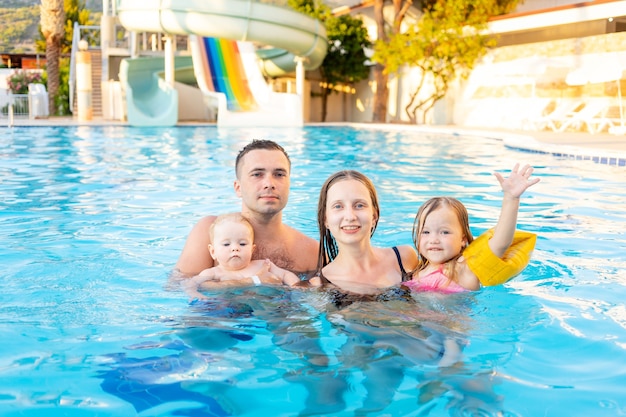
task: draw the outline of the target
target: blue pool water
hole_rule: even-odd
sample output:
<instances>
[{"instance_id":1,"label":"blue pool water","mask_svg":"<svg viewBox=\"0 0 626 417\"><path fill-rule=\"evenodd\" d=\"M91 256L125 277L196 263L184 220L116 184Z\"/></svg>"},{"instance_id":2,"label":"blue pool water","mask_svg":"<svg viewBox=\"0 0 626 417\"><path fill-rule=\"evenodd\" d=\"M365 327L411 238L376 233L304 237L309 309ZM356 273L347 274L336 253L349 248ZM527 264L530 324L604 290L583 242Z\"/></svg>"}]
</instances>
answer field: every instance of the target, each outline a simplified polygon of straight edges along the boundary
<instances>
[{"instance_id":1,"label":"blue pool water","mask_svg":"<svg viewBox=\"0 0 626 417\"><path fill-rule=\"evenodd\" d=\"M24 128L0 129L0 338L0 416L219 416L374 415L403 416L617 416L626 414L626 173L625 169L508 149L499 140L420 132L407 127L331 127L295 129L218 129L214 127L185 127L156 129L115 127ZM328 175L344 167L362 170L377 184L383 210L374 243L383 246L410 243L413 218L419 205L432 195L453 195L467 204L475 236L496 223L501 195L493 171L507 171L517 162L532 162L541 181L524 195L518 227L540 235L530 266L512 282L476 293L445 296L421 293L410 300L363 304L339 311L328 307L323 294L278 288L246 288L211 294L208 302L190 304L169 275L192 225L205 214L236 210L241 206L232 189L236 152L253 138L272 138L287 148L293 163L292 192L284 217L288 223L317 238L315 215L319 187ZM464 346L462 361L451 368L436 366L443 339L454 339Z\"/></svg>"}]
</instances>

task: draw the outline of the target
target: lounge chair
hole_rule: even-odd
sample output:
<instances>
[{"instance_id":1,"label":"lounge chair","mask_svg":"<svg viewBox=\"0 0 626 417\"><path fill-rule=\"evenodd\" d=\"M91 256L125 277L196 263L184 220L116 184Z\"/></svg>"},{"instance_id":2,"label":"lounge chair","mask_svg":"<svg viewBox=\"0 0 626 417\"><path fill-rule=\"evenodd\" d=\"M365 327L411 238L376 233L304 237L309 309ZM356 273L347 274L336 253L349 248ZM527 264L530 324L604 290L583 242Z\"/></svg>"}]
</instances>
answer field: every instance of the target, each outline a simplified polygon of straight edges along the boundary
<instances>
[{"instance_id":1,"label":"lounge chair","mask_svg":"<svg viewBox=\"0 0 626 417\"><path fill-rule=\"evenodd\" d=\"M549 99L535 99L519 111L515 108L515 113L510 116L511 119L517 120L521 129L524 130L536 130L536 126L535 122L549 115L556 107L556 101Z\"/></svg>"},{"instance_id":2,"label":"lounge chair","mask_svg":"<svg viewBox=\"0 0 626 417\"><path fill-rule=\"evenodd\" d=\"M593 134L603 129L608 121L604 119L606 113L609 108L609 102L606 100L591 100L585 103L584 107L565 115L560 125L556 131L561 132L568 130L574 130L581 131L585 126L589 133Z\"/></svg>"},{"instance_id":3,"label":"lounge chair","mask_svg":"<svg viewBox=\"0 0 626 417\"><path fill-rule=\"evenodd\" d=\"M605 130L610 132L616 128L622 128L622 118L620 112L620 105L612 105L607 107L606 111L601 115L589 121L588 126L591 125L591 127L596 134Z\"/></svg>"},{"instance_id":4,"label":"lounge chair","mask_svg":"<svg viewBox=\"0 0 626 417\"><path fill-rule=\"evenodd\" d=\"M570 115L584 106L584 102L581 100L565 100L557 104L552 111L546 115L535 118L532 122L536 130L545 130L549 129L553 131L558 131L565 119Z\"/></svg>"}]
</instances>

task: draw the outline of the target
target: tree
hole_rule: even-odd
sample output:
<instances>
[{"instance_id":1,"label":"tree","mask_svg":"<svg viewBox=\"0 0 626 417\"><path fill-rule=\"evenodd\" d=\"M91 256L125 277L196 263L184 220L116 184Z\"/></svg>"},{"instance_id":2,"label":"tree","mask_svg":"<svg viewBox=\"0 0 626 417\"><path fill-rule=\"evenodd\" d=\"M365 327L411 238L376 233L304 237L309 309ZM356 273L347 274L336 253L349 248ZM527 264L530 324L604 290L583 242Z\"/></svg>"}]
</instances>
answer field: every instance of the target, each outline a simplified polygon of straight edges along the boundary
<instances>
[{"instance_id":1,"label":"tree","mask_svg":"<svg viewBox=\"0 0 626 417\"><path fill-rule=\"evenodd\" d=\"M62 42L61 51L63 54L67 54L71 53L73 35L74 23L84 26L94 25L94 22L91 18L91 12L87 9L84 1L76 0L64 0L65 20L64 24L65 28L65 34ZM46 48L46 40L40 27L40 39L36 40L36 47L37 51L44 52Z\"/></svg>"},{"instance_id":2,"label":"tree","mask_svg":"<svg viewBox=\"0 0 626 417\"><path fill-rule=\"evenodd\" d=\"M389 42L390 37L400 33L401 26L407 12L414 2L411 0L392 0L393 6L393 17L390 32L389 34L385 24L384 7L386 0L374 0L374 15L377 27L377 41L375 44L380 48ZM387 84L389 72L385 70L385 64L374 59L375 63L374 70L374 79L376 87L373 103L373 122L377 122L382 123L386 122L387 106L389 93Z\"/></svg>"},{"instance_id":3,"label":"tree","mask_svg":"<svg viewBox=\"0 0 626 417\"><path fill-rule=\"evenodd\" d=\"M364 48L371 45L367 31L361 19L346 15L331 17L326 22L327 33L329 40L329 50L320 68L320 73L325 86L322 90L322 113L321 120L325 121L327 113L327 99L329 94L335 91L334 87L340 84L350 84L358 82L368 77L370 70L365 64L366 58Z\"/></svg>"},{"instance_id":4,"label":"tree","mask_svg":"<svg viewBox=\"0 0 626 417\"><path fill-rule=\"evenodd\" d=\"M327 113L327 101L328 95L335 91L335 87L339 84L349 84L359 82L369 76L369 68L364 64L367 59L364 48L371 46L367 31L362 20L349 15L333 16L329 7L323 4L317 4L311 0L290 0L289 5L296 10L318 19L324 23L326 29L329 45L328 52L319 69L323 84L322 91L322 111L321 120L325 121Z\"/></svg>"},{"instance_id":5,"label":"tree","mask_svg":"<svg viewBox=\"0 0 626 417\"><path fill-rule=\"evenodd\" d=\"M422 70L422 77L415 91L411 92L411 100L405 110L410 119L415 123L417 111L421 110L423 115L434 105L437 100L445 96L450 84L454 79L467 77L477 60L486 52L488 47L494 46L494 39L481 35L480 29L485 29L490 17L512 12L520 0L423 0L414 5L424 13L417 24L411 25L405 32L400 33L402 24L409 9L415 3L410 0L393 0L393 20L390 30L386 29L383 11L385 0L375 0L374 9L378 32L378 39L375 44L373 59L376 63L375 72L376 87L373 121L378 122L386 121L388 94L387 82L389 74L395 72L404 64L416 66ZM423 100L417 101L429 77L434 87L433 95Z\"/></svg>"},{"instance_id":6,"label":"tree","mask_svg":"<svg viewBox=\"0 0 626 417\"><path fill-rule=\"evenodd\" d=\"M71 53L74 24L76 22L80 25L84 26L93 25L90 12L86 7L84 1L76 0L64 0L63 3L65 12L64 23L64 35L62 37L58 68L59 78L58 88L55 95L50 94L56 105L49 108L54 110L55 114L63 115L70 114L69 103L69 58L62 59L61 55ZM36 41L36 49L41 52L47 51L47 40L43 33L43 26L40 24L40 39ZM93 41L89 35L86 35L91 44ZM49 91L51 86L48 86Z\"/></svg>"},{"instance_id":7,"label":"tree","mask_svg":"<svg viewBox=\"0 0 626 417\"><path fill-rule=\"evenodd\" d=\"M55 107L55 100L59 87L59 64L62 42L64 34L65 14L63 4L63 0L42 0L40 20L42 33L46 40L46 58L48 86L49 100L49 107L54 114L56 114Z\"/></svg>"}]
</instances>

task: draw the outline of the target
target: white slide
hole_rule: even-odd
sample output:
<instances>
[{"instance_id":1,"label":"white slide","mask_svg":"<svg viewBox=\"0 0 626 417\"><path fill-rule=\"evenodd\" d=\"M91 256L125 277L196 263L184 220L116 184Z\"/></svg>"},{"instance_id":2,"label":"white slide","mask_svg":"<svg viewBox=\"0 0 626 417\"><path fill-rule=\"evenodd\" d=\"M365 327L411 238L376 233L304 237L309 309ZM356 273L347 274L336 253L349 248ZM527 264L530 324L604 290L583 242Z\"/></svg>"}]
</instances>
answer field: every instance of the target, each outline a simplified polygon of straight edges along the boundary
<instances>
[{"instance_id":1,"label":"white slide","mask_svg":"<svg viewBox=\"0 0 626 417\"><path fill-rule=\"evenodd\" d=\"M229 86L237 85L240 90L244 84L248 87L254 102L254 110L240 111L233 111L228 109L226 94L220 92L216 92L207 60L207 51L203 51L202 38L192 35L190 39L195 75L199 87L204 95L204 100L207 107L217 113L217 126L282 126L299 127L303 125L302 104L300 97L296 94L278 93L272 91L261 73L253 43L237 41L238 51L228 58L222 57L222 59L239 60L245 72L241 80L228 80Z\"/></svg>"},{"instance_id":2,"label":"white slide","mask_svg":"<svg viewBox=\"0 0 626 417\"><path fill-rule=\"evenodd\" d=\"M286 50L295 57L303 58L304 68L310 70L318 68L326 55L328 46L325 28L318 20L284 7L247 0L117 0L117 14L121 24L128 30L138 32L158 32L171 34L192 35L253 42ZM260 118L243 116L250 121L243 124L256 124L261 120L267 120L267 115ZM238 123L229 116L230 124ZM298 97L298 109L302 105ZM282 70L290 70L283 65ZM291 111L294 104L291 99Z\"/></svg>"}]
</instances>

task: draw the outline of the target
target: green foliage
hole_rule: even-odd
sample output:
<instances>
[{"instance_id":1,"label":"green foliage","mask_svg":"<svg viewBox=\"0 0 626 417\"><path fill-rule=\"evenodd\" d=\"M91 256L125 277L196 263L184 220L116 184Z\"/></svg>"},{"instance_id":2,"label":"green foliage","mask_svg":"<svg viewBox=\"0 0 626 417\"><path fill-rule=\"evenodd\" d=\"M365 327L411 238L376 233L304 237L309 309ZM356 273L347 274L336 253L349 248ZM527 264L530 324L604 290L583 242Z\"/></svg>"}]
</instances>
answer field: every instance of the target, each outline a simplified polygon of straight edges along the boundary
<instances>
[{"instance_id":1,"label":"green foliage","mask_svg":"<svg viewBox=\"0 0 626 417\"><path fill-rule=\"evenodd\" d=\"M71 110L69 107L69 77L70 63L69 58L64 58L60 60L59 67L59 87L57 91L57 94L54 99L55 103L55 114L60 116L71 115Z\"/></svg>"},{"instance_id":2,"label":"green foliage","mask_svg":"<svg viewBox=\"0 0 626 417\"><path fill-rule=\"evenodd\" d=\"M343 16L329 18L326 22L327 33L329 40L329 50L323 62L320 70L324 79L328 84L332 85L340 83L352 83L360 81L369 76L369 68L364 64L367 59L363 48L371 46L367 30L364 25L362 20L348 15L341 15Z\"/></svg>"},{"instance_id":3,"label":"green foliage","mask_svg":"<svg viewBox=\"0 0 626 417\"><path fill-rule=\"evenodd\" d=\"M369 75L369 68L365 66L366 57L363 48L371 46L367 31L362 20L349 15L333 16L330 8L321 2L312 0L289 0L288 5L300 12L321 20L325 26L329 43L328 53L323 62L320 71L324 81L328 84L329 88L338 83L351 83L360 81Z\"/></svg>"},{"instance_id":4,"label":"green foliage","mask_svg":"<svg viewBox=\"0 0 626 417\"><path fill-rule=\"evenodd\" d=\"M328 52L319 69L325 87L322 91L322 120L325 120L326 112L326 99L328 94L335 91L335 87L339 84L347 84L357 82L369 77L369 68L365 64L366 58L364 48L371 46L367 31L362 20L348 15L334 16L329 7L321 2L312 0L289 0L289 6L300 12L321 20L325 26L329 43Z\"/></svg>"},{"instance_id":5,"label":"green foliage","mask_svg":"<svg viewBox=\"0 0 626 417\"><path fill-rule=\"evenodd\" d=\"M61 47L61 51L64 55L70 53L72 45L74 23L76 22L80 25L86 25L84 26L94 25L94 22L91 18L90 10L86 9L85 2L78 0L64 0L64 7L66 15L65 32L65 36ZM46 46L46 41L40 26L39 31L39 38L35 42L37 52L45 52Z\"/></svg>"},{"instance_id":6,"label":"green foliage","mask_svg":"<svg viewBox=\"0 0 626 417\"><path fill-rule=\"evenodd\" d=\"M26 48L18 45L25 45L29 43L32 36L37 30L37 23L39 20L39 6L29 6L31 7L11 8L0 8L0 22L4 22L0 26L0 50L6 53L17 53L21 52Z\"/></svg>"},{"instance_id":7,"label":"green foliage","mask_svg":"<svg viewBox=\"0 0 626 417\"><path fill-rule=\"evenodd\" d=\"M310 0L288 0L288 6L297 11L317 19L323 22L327 19L332 16L331 9L326 5L320 1Z\"/></svg>"},{"instance_id":8,"label":"green foliage","mask_svg":"<svg viewBox=\"0 0 626 417\"><path fill-rule=\"evenodd\" d=\"M495 0L438 0L427 8L423 16L416 24L409 27L405 32L391 35L388 43L379 42L375 43L373 59L385 66L385 72L390 73L397 72L399 68L405 65L419 68L424 75L411 95L411 100L404 110L414 123L420 110L425 118L425 113L432 108L436 101L444 97L453 81L457 79L464 79L469 76L475 64L490 48L495 46L495 39L483 33L487 26L488 19L495 10L500 10L500 6ZM432 94L421 97L422 90L428 79L433 88Z\"/></svg>"},{"instance_id":9,"label":"green foliage","mask_svg":"<svg viewBox=\"0 0 626 417\"><path fill-rule=\"evenodd\" d=\"M23 70L17 70L7 78L7 85L9 90L14 94L28 94L28 84L34 83L45 84L44 78L40 72L36 72Z\"/></svg>"},{"instance_id":10,"label":"green foliage","mask_svg":"<svg viewBox=\"0 0 626 417\"><path fill-rule=\"evenodd\" d=\"M480 9L489 16L497 16L513 12L521 0L494 0L496 1L491 1L487 4L483 3L479 3L477 8ZM422 0L421 2L423 12L432 11L440 0ZM476 13L475 2L468 2L467 7L464 12L467 15L471 15Z\"/></svg>"}]
</instances>

